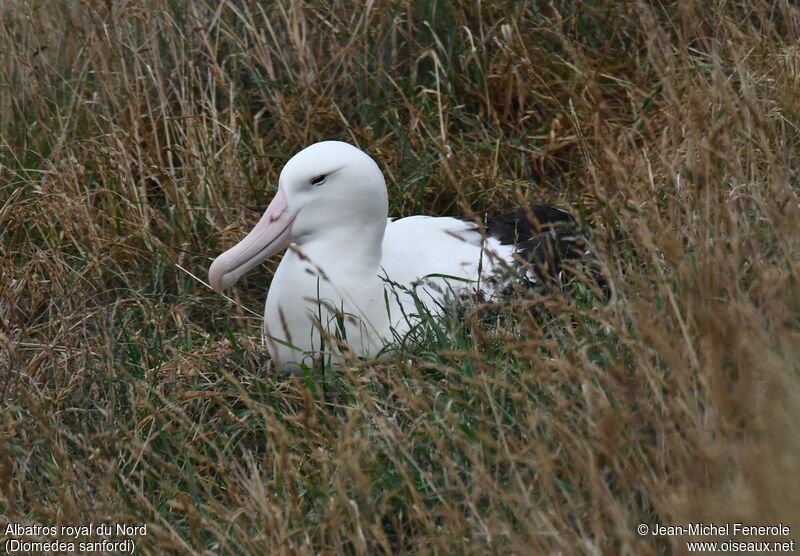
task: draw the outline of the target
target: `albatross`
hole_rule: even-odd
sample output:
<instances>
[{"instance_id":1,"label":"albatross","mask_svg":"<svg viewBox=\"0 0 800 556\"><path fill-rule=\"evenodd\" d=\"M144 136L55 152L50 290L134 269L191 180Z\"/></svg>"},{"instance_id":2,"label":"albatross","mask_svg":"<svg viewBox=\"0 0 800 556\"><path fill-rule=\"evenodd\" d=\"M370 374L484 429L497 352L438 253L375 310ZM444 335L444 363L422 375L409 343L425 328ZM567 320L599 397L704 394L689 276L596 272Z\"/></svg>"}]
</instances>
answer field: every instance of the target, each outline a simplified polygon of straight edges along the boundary
<instances>
[{"instance_id":1,"label":"albatross","mask_svg":"<svg viewBox=\"0 0 800 556\"><path fill-rule=\"evenodd\" d=\"M281 171L277 192L258 223L239 243L215 258L209 270L209 283L217 293L231 287L244 275L274 255L286 251L271 282L266 299L263 336L270 356L280 367L297 370L325 349L335 358L345 354L366 357L378 356L412 329L423 312L438 313L455 298L466 293L481 293L491 298L501 289L510 268L524 268L522 274L532 283L541 282L547 274L559 272L562 258L578 258L590 255L583 236L569 212L555 207L535 204L483 220L482 226L472 220L449 217L414 216L389 220L385 179L376 162L363 151L345 142L327 141L310 145L293 156Z\"/></svg>"}]
</instances>

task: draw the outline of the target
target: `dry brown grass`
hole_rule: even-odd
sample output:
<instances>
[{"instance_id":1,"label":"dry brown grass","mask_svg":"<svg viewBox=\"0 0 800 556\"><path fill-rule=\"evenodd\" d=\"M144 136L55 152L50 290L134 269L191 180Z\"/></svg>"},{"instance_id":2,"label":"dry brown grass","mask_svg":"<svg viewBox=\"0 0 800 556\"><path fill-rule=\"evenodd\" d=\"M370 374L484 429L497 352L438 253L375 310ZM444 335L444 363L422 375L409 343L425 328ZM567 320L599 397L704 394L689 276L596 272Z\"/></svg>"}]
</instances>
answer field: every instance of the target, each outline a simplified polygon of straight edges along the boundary
<instances>
[{"instance_id":1,"label":"dry brown grass","mask_svg":"<svg viewBox=\"0 0 800 556\"><path fill-rule=\"evenodd\" d=\"M136 541L143 553L527 553L654 554L686 551L683 538L638 538L636 524L707 522L779 523L800 532L800 175L800 12L788 1L609 3L295 2L141 0L97 2L8 0L0 9L0 397L0 524L148 523L148 535ZM376 156L387 175L393 214L499 210L531 198L571 205L591 225L617 297L608 307L588 294L541 299L548 310L532 314L524 298L501 308L510 318L492 326L469 314L452 337L439 334L435 321L412 353L299 382L274 375L255 344L261 322L241 307L260 313L270 273L256 273L233 293L240 307L216 296L177 267L204 277L211 258L243 233L269 199L281 166L297 149L322 138L349 140Z\"/></svg>"}]
</instances>

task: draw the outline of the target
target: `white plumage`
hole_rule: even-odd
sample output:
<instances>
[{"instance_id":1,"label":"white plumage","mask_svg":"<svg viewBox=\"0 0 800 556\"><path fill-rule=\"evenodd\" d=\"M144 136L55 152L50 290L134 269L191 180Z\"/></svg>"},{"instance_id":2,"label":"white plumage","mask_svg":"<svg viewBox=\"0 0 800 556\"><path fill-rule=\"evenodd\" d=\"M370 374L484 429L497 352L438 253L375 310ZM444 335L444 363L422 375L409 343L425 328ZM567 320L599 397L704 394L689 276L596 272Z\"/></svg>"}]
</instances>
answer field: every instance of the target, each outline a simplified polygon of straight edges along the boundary
<instances>
[{"instance_id":1,"label":"white plumage","mask_svg":"<svg viewBox=\"0 0 800 556\"><path fill-rule=\"evenodd\" d=\"M320 349L321 328L335 335L343 322L347 343L356 355L369 357L379 354L386 344L404 336L413 324L417 311L411 290L430 311L436 312L453 290L476 287L484 277L492 275L499 263L512 263L515 247L508 241L482 237L474 224L450 217L413 216L392 221L387 218L388 204L384 178L376 163L362 151L344 142L328 141L311 145L290 159L281 172L277 194L258 224L242 241L215 259L209 271L210 284L217 292L233 285L240 277L266 259L288 247L269 288L265 310L264 331L268 352L283 366L295 366ZM328 341L325 348L337 351Z\"/></svg>"}]
</instances>

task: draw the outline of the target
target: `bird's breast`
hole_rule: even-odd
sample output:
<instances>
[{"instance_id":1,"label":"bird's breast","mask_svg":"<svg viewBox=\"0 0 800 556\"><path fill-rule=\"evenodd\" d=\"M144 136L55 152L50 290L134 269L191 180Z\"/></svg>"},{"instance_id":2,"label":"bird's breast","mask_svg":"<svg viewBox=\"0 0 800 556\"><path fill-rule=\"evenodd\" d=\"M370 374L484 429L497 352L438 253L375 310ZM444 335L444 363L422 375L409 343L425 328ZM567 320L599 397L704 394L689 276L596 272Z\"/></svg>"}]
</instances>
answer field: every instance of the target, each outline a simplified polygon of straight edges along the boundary
<instances>
[{"instance_id":1,"label":"bird's breast","mask_svg":"<svg viewBox=\"0 0 800 556\"><path fill-rule=\"evenodd\" d=\"M264 326L268 349L283 362L288 359L294 361L303 352L315 351L333 345L332 338L344 339L359 356L377 352L383 344L389 332L388 319L383 291L383 283L375 273L342 273L333 268L326 269L293 252L288 252L280 264L272 281L267 297ZM286 347L287 342L296 348Z\"/></svg>"}]
</instances>

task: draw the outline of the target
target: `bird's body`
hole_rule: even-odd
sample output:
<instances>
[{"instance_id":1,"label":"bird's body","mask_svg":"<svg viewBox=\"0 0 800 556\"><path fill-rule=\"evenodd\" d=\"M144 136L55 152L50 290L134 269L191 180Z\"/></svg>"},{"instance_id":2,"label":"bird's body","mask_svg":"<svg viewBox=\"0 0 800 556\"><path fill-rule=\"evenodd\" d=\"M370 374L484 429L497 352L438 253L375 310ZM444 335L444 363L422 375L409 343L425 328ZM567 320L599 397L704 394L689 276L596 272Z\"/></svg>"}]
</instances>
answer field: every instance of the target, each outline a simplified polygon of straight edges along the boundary
<instances>
[{"instance_id":1,"label":"bird's body","mask_svg":"<svg viewBox=\"0 0 800 556\"><path fill-rule=\"evenodd\" d=\"M388 222L381 246L379 265L364 264L363 253L331 248L325 245L291 246L278 267L269 290L265 310L265 330L270 353L281 362L296 362L301 353L317 353L326 346L331 346L331 336L343 338L355 354L362 356L376 356L389 343L404 336L415 323L420 310L416 303L421 302L427 311L437 313L452 293L480 287L478 280L479 271L491 275L492 259L487 253L488 249L476 226L455 218L415 216ZM510 255L512 249L493 241L495 248ZM322 334L319 326L329 334Z\"/></svg>"},{"instance_id":2,"label":"bird's body","mask_svg":"<svg viewBox=\"0 0 800 556\"><path fill-rule=\"evenodd\" d=\"M537 249L547 243L535 233L553 234L533 211L535 234L530 224L515 224L510 220L488 220L489 234L484 236L476 223L449 217L414 216L392 221L387 218L388 204L384 179L375 162L361 151L345 143L331 141L314 144L294 156L284 167L276 196L259 223L247 237L216 259L209 271L211 285L218 291L232 285L240 276L274 254L289 247L271 282L266 302L264 328L268 352L281 364L293 368L322 351L335 355L346 351L365 358L379 355L387 345L402 338L419 319L420 308L435 314L458 292L480 290L492 296L498 284L490 279L512 264L522 242L535 240ZM548 220L574 223L569 213L549 207ZM540 264L547 256L529 249Z\"/></svg>"}]
</instances>

